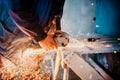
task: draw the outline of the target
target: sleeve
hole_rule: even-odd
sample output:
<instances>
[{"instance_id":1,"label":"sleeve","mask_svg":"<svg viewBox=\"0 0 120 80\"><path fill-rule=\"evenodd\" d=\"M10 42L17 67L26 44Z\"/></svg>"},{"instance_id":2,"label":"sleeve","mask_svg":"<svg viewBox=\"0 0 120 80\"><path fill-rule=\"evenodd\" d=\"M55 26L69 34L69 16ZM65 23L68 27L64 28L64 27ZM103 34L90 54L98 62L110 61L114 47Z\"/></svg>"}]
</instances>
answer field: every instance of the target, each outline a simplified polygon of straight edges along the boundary
<instances>
[{"instance_id":1,"label":"sleeve","mask_svg":"<svg viewBox=\"0 0 120 80\"><path fill-rule=\"evenodd\" d=\"M44 30L40 25L38 20L34 14L32 13L34 13L32 9L34 1L37 1L35 0L28 0L30 1L26 0L18 0L19 3L16 2L16 5L14 1L12 4L12 8L13 9L9 10L9 13L13 21L22 32L31 37L32 37L37 41L43 40L47 35L44 31Z\"/></svg>"},{"instance_id":2,"label":"sleeve","mask_svg":"<svg viewBox=\"0 0 120 80\"><path fill-rule=\"evenodd\" d=\"M0 0L0 37L2 37L8 35L8 33L13 34L14 34L14 31L18 28L16 26L11 19L8 12L8 8L4 1L5 0Z\"/></svg>"},{"instance_id":3,"label":"sleeve","mask_svg":"<svg viewBox=\"0 0 120 80\"><path fill-rule=\"evenodd\" d=\"M15 12L9 11L11 17L14 22L21 31L28 36L32 37L33 38L37 41L43 40L47 35L44 31L42 27L41 27L39 23L31 13L31 11L29 12L30 11L26 12L27 11L23 12L24 11L17 12L19 11Z\"/></svg>"},{"instance_id":4,"label":"sleeve","mask_svg":"<svg viewBox=\"0 0 120 80\"><path fill-rule=\"evenodd\" d=\"M0 56L2 53L2 55L7 52L6 51L7 48L11 43L16 36L17 34L17 27L16 26L11 19L8 12L8 8L6 4L5 3L6 0L0 0Z\"/></svg>"}]
</instances>

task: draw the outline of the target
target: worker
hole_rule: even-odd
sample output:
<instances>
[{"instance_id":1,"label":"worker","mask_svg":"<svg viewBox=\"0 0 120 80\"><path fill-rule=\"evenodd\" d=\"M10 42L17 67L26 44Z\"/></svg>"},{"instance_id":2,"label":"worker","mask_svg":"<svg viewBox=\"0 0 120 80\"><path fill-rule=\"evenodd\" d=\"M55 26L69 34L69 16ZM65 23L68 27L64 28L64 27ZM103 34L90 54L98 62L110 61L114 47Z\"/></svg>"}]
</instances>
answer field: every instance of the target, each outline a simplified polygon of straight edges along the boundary
<instances>
[{"instance_id":1,"label":"worker","mask_svg":"<svg viewBox=\"0 0 120 80\"><path fill-rule=\"evenodd\" d=\"M21 44L17 43L13 43L13 46L11 42L12 41L13 41L13 36L17 36L19 32L17 31L22 30L20 31L24 33L24 34L33 39L33 42L38 43L43 49L48 50L52 50L57 48L57 42L53 39L55 39L56 33L61 34L62 34L61 27L61 20L63 12L63 8L65 0L0 0L0 55L0 61L1 59L1 55L3 56L16 65L17 65L21 66L18 64L22 62L20 60L22 55L18 55L16 51L23 52L24 48L26 45L30 45L28 44L30 43L26 44L25 45L22 41ZM22 48L23 50L18 51L20 50L17 50ZM56 76L55 74L55 78L56 80ZM63 44L62 44L63 46L65 45ZM59 59L58 59L59 61L61 60ZM23 60L22 63L24 63ZM16 28L19 28L19 30L18 29ZM24 45L22 46L23 43ZM24 67L23 65L22 67ZM19 56L21 57L18 57ZM56 72L57 74L57 71Z\"/></svg>"},{"instance_id":2,"label":"worker","mask_svg":"<svg viewBox=\"0 0 120 80\"><path fill-rule=\"evenodd\" d=\"M43 48L47 50L49 50L57 48L57 45L53 38L56 32L61 33L61 20L63 12L63 8L65 0L0 0L0 5L2 9L3 7L3 12L0 8L0 40L1 42L4 36L5 31L10 32L10 33L15 32L16 28L15 26L21 30L24 34L30 37L35 41Z\"/></svg>"}]
</instances>

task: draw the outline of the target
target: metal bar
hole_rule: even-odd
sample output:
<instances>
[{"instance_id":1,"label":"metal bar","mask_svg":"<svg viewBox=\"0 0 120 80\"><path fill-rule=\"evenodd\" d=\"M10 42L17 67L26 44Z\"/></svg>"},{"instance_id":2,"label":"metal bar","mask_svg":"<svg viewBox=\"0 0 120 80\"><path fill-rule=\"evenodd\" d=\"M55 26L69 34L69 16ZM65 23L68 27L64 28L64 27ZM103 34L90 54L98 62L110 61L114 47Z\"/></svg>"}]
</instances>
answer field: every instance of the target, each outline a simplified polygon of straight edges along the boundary
<instances>
[{"instance_id":1,"label":"metal bar","mask_svg":"<svg viewBox=\"0 0 120 80\"><path fill-rule=\"evenodd\" d=\"M64 61L68 66L69 67L83 80L104 80L104 78L92 67L82 58L78 55L73 53L74 54L69 54L64 60Z\"/></svg>"}]
</instances>

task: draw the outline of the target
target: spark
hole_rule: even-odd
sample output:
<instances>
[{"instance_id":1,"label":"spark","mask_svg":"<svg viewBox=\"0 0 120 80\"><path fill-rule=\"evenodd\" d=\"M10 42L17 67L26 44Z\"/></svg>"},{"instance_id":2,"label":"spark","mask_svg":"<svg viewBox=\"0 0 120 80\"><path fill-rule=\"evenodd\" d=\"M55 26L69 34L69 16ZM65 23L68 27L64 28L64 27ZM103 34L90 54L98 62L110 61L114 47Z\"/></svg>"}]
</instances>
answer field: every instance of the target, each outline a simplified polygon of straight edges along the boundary
<instances>
[{"instance_id":1,"label":"spark","mask_svg":"<svg viewBox=\"0 0 120 80\"><path fill-rule=\"evenodd\" d=\"M80 68L83 68L83 65L81 65Z\"/></svg>"},{"instance_id":2,"label":"spark","mask_svg":"<svg viewBox=\"0 0 120 80\"><path fill-rule=\"evenodd\" d=\"M91 3L92 7L94 4L95 3Z\"/></svg>"},{"instance_id":3,"label":"spark","mask_svg":"<svg viewBox=\"0 0 120 80\"><path fill-rule=\"evenodd\" d=\"M33 48L28 48L28 49L24 51L24 55L27 55L38 54L46 52L44 49L38 49L34 50Z\"/></svg>"},{"instance_id":4,"label":"spark","mask_svg":"<svg viewBox=\"0 0 120 80\"><path fill-rule=\"evenodd\" d=\"M84 39L84 41L87 41L87 39Z\"/></svg>"},{"instance_id":5,"label":"spark","mask_svg":"<svg viewBox=\"0 0 120 80\"><path fill-rule=\"evenodd\" d=\"M119 40L120 40L120 38L116 39Z\"/></svg>"},{"instance_id":6,"label":"spark","mask_svg":"<svg viewBox=\"0 0 120 80\"><path fill-rule=\"evenodd\" d=\"M92 79L93 76L94 75L90 74L89 79Z\"/></svg>"},{"instance_id":7,"label":"spark","mask_svg":"<svg viewBox=\"0 0 120 80\"><path fill-rule=\"evenodd\" d=\"M114 51L115 55L117 52L118 51Z\"/></svg>"},{"instance_id":8,"label":"spark","mask_svg":"<svg viewBox=\"0 0 120 80\"><path fill-rule=\"evenodd\" d=\"M87 35L88 36L91 34L88 32Z\"/></svg>"},{"instance_id":9,"label":"spark","mask_svg":"<svg viewBox=\"0 0 120 80\"><path fill-rule=\"evenodd\" d=\"M105 45L105 47L111 47L111 45Z\"/></svg>"},{"instance_id":10,"label":"spark","mask_svg":"<svg viewBox=\"0 0 120 80\"><path fill-rule=\"evenodd\" d=\"M100 27L98 26L100 25L96 25L96 28Z\"/></svg>"}]
</instances>

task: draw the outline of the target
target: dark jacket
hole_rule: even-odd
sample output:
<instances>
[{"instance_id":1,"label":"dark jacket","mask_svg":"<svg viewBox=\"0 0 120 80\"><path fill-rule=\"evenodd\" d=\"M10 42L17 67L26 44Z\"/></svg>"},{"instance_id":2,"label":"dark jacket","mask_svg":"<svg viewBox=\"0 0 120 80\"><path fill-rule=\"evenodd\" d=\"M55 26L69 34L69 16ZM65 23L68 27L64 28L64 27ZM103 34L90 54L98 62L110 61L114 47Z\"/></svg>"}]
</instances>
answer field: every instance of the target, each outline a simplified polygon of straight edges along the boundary
<instances>
[{"instance_id":1,"label":"dark jacket","mask_svg":"<svg viewBox=\"0 0 120 80\"><path fill-rule=\"evenodd\" d=\"M42 40L46 37L47 33L45 31L45 27L49 27L47 26L54 20L55 16L58 16L60 18L62 17L63 9L64 1L66 0L12 0L14 1L10 3L11 5L9 12L10 15L14 22L19 28L22 31L29 36L33 37L36 41L38 41ZM57 25L57 29L61 29L61 26L59 25Z\"/></svg>"}]
</instances>

